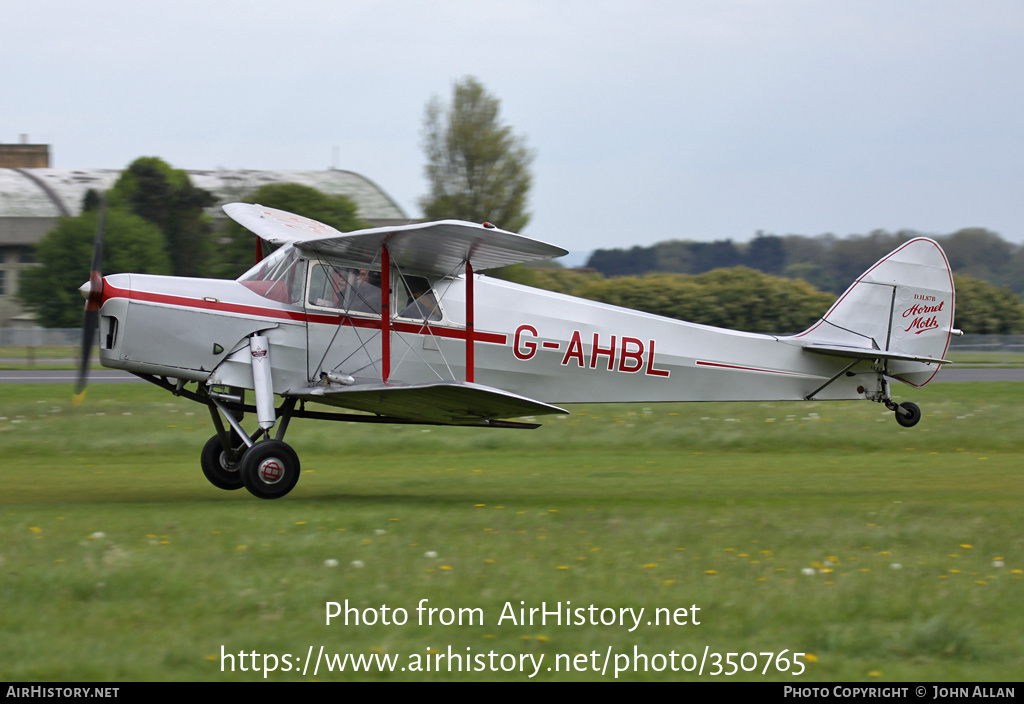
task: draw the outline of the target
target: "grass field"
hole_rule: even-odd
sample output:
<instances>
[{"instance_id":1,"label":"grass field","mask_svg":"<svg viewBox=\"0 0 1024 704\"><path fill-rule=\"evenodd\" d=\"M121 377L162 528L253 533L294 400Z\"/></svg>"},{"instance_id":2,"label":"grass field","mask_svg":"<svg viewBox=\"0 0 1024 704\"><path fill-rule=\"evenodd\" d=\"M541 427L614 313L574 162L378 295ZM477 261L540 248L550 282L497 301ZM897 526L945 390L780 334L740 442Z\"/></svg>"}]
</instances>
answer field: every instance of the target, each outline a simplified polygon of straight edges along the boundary
<instances>
[{"instance_id":1,"label":"grass field","mask_svg":"<svg viewBox=\"0 0 1024 704\"><path fill-rule=\"evenodd\" d=\"M264 501L209 486L198 468L199 450L212 432L206 409L144 385L93 385L85 406L73 412L66 386L0 385L0 680L178 680L509 679L614 679L618 679L823 681L1020 680L1024 675L1024 461L1022 384L946 384L910 392L925 414L919 427L902 430L882 407L872 403L720 404L581 406L533 431L373 426L296 421L287 438L300 454L304 472L296 489L281 501ZM395 672L343 672L301 668L322 647L329 654L394 658ZM519 609L573 610L572 621L519 622ZM356 611L325 623L328 602L346 603Z\"/></svg>"}]
</instances>

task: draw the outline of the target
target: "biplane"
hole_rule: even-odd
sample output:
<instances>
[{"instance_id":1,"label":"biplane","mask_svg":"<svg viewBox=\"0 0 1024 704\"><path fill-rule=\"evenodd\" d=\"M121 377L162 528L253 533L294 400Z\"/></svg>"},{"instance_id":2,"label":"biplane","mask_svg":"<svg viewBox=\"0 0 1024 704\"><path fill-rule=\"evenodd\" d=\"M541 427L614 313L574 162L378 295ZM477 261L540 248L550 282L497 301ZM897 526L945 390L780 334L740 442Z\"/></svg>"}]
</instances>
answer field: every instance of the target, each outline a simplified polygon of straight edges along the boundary
<instances>
[{"instance_id":1,"label":"biplane","mask_svg":"<svg viewBox=\"0 0 1024 704\"><path fill-rule=\"evenodd\" d=\"M921 237L904 243L865 272L809 330L793 335L752 334L688 323L520 285L480 274L485 270L562 256L566 250L488 225L448 220L343 233L316 220L258 205L235 203L223 206L228 215L276 249L235 281L133 274L101 275L102 226L98 232L90 280L81 289L87 300L78 396L84 393L87 359L96 338L102 365L128 371L173 393L208 406L216 432L201 451L200 465L209 482L222 489L245 488L258 498L273 499L286 495L299 480L300 459L284 438L292 419L534 429L536 416L568 413L560 405L586 402L765 401L864 399L884 404L902 427L914 426L922 416L916 403L894 403L889 392L892 379L920 388L932 380L942 364L953 333L954 287L949 265L938 243ZM241 421L255 413L255 426L247 432Z\"/></svg>"}]
</instances>

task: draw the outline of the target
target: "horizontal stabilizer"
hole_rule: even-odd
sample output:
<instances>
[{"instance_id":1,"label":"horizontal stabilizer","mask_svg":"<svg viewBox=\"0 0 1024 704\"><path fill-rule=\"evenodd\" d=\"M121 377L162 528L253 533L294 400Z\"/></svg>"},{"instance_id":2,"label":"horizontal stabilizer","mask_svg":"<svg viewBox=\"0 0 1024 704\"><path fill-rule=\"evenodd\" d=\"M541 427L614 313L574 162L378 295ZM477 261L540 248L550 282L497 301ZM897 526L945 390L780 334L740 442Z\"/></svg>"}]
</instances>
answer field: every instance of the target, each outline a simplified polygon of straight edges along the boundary
<instances>
[{"instance_id":1,"label":"horizontal stabilizer","mask_svg":"<svg viewBox=\"0 0 1024 704\"><path fill-rule=\"evenodd\" d=\"M917 362L929 364L949 364L950 360L868 348L837 345L830 345L810 343L802 346L809 352L827 355L860 359L882 359Z\"/></svg>"},{"instance_id":2,"label":"horizontal stabilizer","mask_svg":"<svg viewBox=\"0 0 1024 704\"><path fill-rule=\"evenodd\" d=\"M379 260L381 247L387 244L391 261L400 268L424 274L451 275L459 272L466 260L478 271L564 256L567 251L559 247L490 226L451 220L361 230L345 233L311 219L268 207L241 203L231 203L222 207L229 216L260 237L275 245L290 243L315 255L335 257L354 262L369 264Z\"/></svg>"},{"instance_id":3,"label":"horizontal stabilizer","mask_svg":"<svg viewBox=\"0 0 1024 704\"><path fill-rule=\"evenodd\" d=\"M335 406L364 411L397 418L444 424L474 424L500 418L569 413L564 409L502 390L471 383L442 383L406 385L372 383L335 387L314 387L301 392L290 392L289 395Z\"/></svg>"}]
</instances>

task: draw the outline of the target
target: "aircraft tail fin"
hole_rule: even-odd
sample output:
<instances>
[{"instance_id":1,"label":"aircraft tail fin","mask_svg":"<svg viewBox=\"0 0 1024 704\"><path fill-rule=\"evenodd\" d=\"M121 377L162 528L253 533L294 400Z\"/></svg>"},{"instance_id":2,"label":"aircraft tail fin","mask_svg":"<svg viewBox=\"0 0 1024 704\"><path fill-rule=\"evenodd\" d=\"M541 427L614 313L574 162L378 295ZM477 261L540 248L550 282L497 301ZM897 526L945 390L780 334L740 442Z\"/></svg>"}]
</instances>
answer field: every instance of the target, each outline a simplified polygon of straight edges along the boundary
<instances>
[{"instance_id":1,"label":"aircraft tail fin","mask_svg":"<svg viewBox=\"0 0 1024 704\"><path fill-rule=\"evenodd\" d=\"M945 255L938 243L928 238L916 238L905 243L883 258L857 279L815 325L795 337L810 351L842 355L842 349L848 349L850 357L868 357L870 351L879 351L878 358L885 360L887 375L915 386L923 386L932 379L944 359L953 330L955 295L952 273Z\"/></svg>"}]
</instances>

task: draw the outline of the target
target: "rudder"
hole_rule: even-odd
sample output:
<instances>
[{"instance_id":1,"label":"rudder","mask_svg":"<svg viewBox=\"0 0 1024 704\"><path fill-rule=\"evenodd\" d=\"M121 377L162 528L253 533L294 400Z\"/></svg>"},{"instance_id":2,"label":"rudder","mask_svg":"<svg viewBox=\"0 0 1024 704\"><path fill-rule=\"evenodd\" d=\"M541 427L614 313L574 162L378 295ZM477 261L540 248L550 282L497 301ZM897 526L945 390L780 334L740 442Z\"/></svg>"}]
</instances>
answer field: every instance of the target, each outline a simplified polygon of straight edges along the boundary
<instances>
[{"instance_id":1,"label":"rudder","mask_svg":"<svg viewBox=\"0 0 1024 704\"><path fill-rule=\"evenodd\" d=\"M810 343L866 348L916 357L941 360L948 349L954 319L955 293L952 275L946 256L939 244L932 239L920 237L908 241L884 257L856 280L816 324L796 337ZM917 387L927 384L936 373L939 365L925 362L888 359L886 374Z\"/></svg>"}]
</instances>

